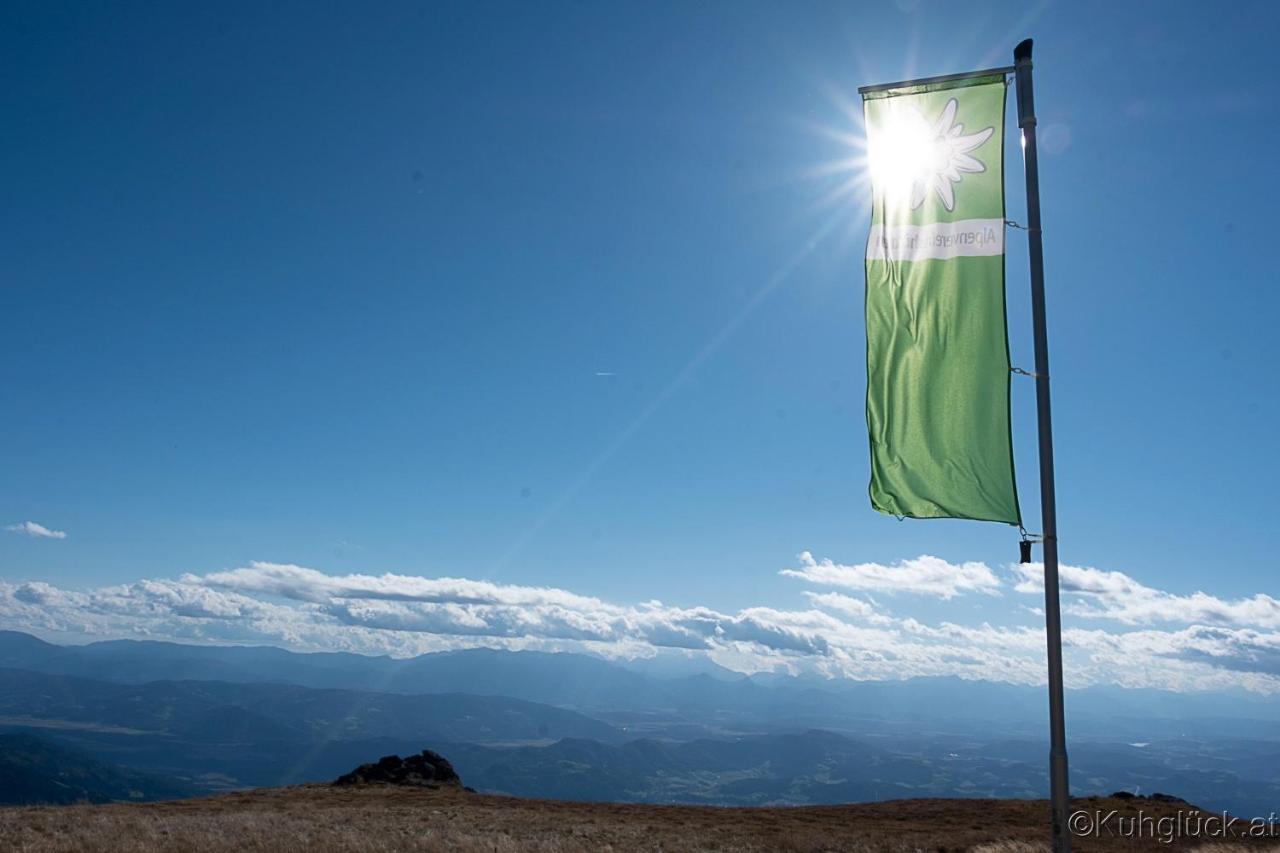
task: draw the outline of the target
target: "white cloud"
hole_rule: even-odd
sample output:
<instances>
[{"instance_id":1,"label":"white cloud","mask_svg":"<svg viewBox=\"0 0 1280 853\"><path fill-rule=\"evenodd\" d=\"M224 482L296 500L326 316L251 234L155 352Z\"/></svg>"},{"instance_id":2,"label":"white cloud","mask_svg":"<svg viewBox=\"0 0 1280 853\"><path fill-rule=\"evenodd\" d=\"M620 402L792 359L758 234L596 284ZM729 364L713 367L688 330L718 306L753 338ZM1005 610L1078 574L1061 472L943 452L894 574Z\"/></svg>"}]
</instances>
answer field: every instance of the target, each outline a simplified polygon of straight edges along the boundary
<instances>
[{"instance_id":1,"label":"white cloud","mask_svg":"<svg viewBox=\"0 0 1280 853\"><path fill-rule=\"evenodd\" d=\"M1063 565L1058 569L1061 594L1074 598L1064 606L1064 613L1087 619L1110 619L1130 625L1146 625L1164 623L1204 623L1280 629L1280 601L1265 594L1234 600L1225 600L1200 591L1187 595L1178 595L1146 586L1122 572ZM1018 580L1015 588L1018 592L1043 594L1043 564L1017 565L1015 569Z\"/></svg>"},{"instance_id":2,"label":"white cloud","mask_svg":"<svg viewBox=\"0 0 1280 853\"><path fill-rule=\"evenodd\" d=\"M51 529L33 521L26 521L5 526L4 530L37 538L67 539L67 532Z\"/></svg>"},{"instance_id":3,"label":"white cloud","mask_svg":"<svg viewBox=\"0 0 1280 853\"><path fill-rule=\"evenodd\" d=\"M1076 652L1081 666L1091 671L1108 673L1108 682L1127 687L1156 687L1176 691L1243 689L1265 693L1280 693L1280 634L1196 626L1174 631L1145 630L1114 633L1096 629L1064 628L1064 645Z\"/></svg>"},{"instance_id":4,"label":"white cloud","mask_svg":"<svg viewBox=\"0 0 1280 853\"><path fill-rule=\"evenodd\" d=\"M829 559L815 560L810 552L805 551L798 556L802 568L782 570L781 575L799 578L812 583L858 590L891 593L904 592L950 599L965 592L978 592L999 595L1000 581L986 564L979 562L955 564L927 555L889 565L874 563L847 565L836 564Z\"/></svg>"},{"instance_id":5,"label":"white cloud","mask_svg":"<svg viewBox=\"0 0 1280 853\"><path fill-rule=\"evenodd\" d=\"M588 609L605 606L599 599L580 596L554 588L503 585L458 578L432 578L391 574L376 576L357 574L341 576L327 575L314 569L294 565L254 561L247 567L200 576L186 575L183 580L214 586L279 596L298 600L322 602L335 598L368 599L393 601L474 604L549 605Z\"/></svg>"},{"instance_id":6,"label":"white cloud","mask_svg":"<svg viewBox=\"0 0 1280 853\"><path fill-rule=\"evenodd\" d=\"M473 645L515 649L586 650L614 657L648 656L663 648L693 650L740 671L783 670L861 679L888 679L945 675L1037 685L1045 680L1043 626L1010 603L1007 619L1028 624L929 622L889 613L873 600L832 591L802 591L807 604L798 609L756 606L726 613L709 607L678 607L654 600L629 606L557 588L406 575L330 574L297 565L256 562L232 570L81 590L64 589L44 582L0 582L0 626L46 633L166 639L200 642L272 643L300 650L337 650L403 656ZM1069 626L1063 633L1068 685L1114 684L1184 690L1239 688L1268 693L1280 692L1280 633L1263 625L1194 624L1174 630L1100 630ZM997 592L980 563L953 564L928 556L888 566L840 566L803 555L801 568L785 575L829 586L916 592L949 600L964 591ZM1074 595L1088 588L1092 606L1138 615L1136 601L1194 599L1147 588L1120 574L1081 570L1063 573ZM1034 591L1034 572L1020 571L1019 590ZM957 573L950 586L940 577L944 566ZM1266 618L1265 610L1243 609L1253 619ZM1221 609L1209 607L1186 612L1217 615Z\"/></svg>"},{"instance_id":7,"label":"white cloud","mask_svg":"<svg viewBox=\"0 0 1280 853\"><path fill-rule=\"evenodd\" d=\"M878 611L875 605L862 599L855 598L839 593L816 593L807 590L804 594L815 606L834 611L856 619L874 624L890 624L893 620L888 616Z\"/></svg>"}]
</instances>

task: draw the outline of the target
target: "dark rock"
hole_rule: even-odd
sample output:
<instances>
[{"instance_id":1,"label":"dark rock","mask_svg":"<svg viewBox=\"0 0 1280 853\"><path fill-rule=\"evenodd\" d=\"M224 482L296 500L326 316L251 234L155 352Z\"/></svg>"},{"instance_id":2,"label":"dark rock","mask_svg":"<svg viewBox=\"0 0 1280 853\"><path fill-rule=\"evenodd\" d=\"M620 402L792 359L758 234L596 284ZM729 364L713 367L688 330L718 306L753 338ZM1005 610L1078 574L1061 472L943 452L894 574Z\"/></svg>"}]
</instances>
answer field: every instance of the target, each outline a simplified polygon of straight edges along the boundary
<instances>
[{"instance_id":1,"label":"dark rock","mask_svg":"<svg viewBox=\"0 0 1280 853\"><path fill-rule=\"evenodd\" d=\"M340 786L374 784L385 784L424 787L438 787L443 785L460 786L461 780L448 760L434 751L425 750L421 753L402 759L395 755L385 756L375 763L361 765L353 771L338 778L333 784Z\"/></svg>"},{"instance_id":2,"label":"dark rock","mask_svg":"<svg viewBox=\"0 0 1280 853\"><path fill-rule=\"evenodd\" d=\"M1120 800L1136 800L1150 802L1156 802L1169 804L1190 805L1185 799L1176 796L1158 792L1148 795L1138 795L1128 791L1117 791L1110 795L1112 798Z\"/></svg>"}]
</instances>

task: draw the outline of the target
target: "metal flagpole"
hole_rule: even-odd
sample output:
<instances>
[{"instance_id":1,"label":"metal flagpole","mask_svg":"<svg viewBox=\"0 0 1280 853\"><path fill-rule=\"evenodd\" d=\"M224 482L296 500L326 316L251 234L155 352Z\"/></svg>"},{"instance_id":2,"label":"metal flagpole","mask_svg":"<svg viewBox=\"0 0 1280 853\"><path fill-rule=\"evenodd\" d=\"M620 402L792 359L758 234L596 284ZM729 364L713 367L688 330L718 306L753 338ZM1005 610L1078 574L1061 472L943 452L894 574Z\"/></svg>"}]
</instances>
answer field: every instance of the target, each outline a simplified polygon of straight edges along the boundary
<instances>
[{"instance_id":1,"label":"metal flagpole","mask_svg":"<svg viewBox=\"0 0 1280 853\"><path fill-rule=\"evenodd\" d=\"M1032 39L1026 39L1014 49L1018 119L1022 137L1027 198L1027 217L1034 340L1044 565L1045 609L1047 636L1050 725L1050 774L1053 851L1063 853L1070 850L1068 761L1066 749L1056 513L1042 241L1032 70Z\"/></svg>"}]
</instances>

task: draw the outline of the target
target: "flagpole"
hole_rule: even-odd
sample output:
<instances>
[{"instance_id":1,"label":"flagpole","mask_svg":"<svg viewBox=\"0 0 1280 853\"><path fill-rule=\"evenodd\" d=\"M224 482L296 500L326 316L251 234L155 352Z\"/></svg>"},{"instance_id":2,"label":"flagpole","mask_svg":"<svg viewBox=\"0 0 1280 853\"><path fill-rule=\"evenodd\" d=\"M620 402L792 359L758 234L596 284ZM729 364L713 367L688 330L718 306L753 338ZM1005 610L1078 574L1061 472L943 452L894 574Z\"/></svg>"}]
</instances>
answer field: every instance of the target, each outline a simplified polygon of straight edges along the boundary
<instances>
[{"instance_id":1,"label":"flagpole","mask_svg":"<svg viewBox=\"0 0 1280 853\"><path fill-rule=\"evenodd\" d=\"M1044 566L1045 608L1048 661L1050 734L1050 777L1053 849L1057 853L1070 851L1068 762L1066 748L1056 512L1042 240L1032 69L1032 39L1026 39L1014 49L1018 119L1022 137L1027 198L1027 218L1034 341Z\"/></svg>"}]
</instances>

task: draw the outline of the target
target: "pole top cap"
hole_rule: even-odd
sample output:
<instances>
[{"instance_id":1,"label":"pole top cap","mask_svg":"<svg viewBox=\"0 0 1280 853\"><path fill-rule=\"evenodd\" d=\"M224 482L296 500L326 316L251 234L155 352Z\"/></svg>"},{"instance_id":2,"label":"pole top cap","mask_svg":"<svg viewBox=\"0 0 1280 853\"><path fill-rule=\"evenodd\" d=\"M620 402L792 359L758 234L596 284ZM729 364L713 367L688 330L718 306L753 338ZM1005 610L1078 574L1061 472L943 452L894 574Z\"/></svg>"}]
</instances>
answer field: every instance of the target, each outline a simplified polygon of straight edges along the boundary
<instances>
[{"instance_id":1,"label":"pole top cap","mask_svg":"<svg viewBox=\"0 0 1280 853\"><path fill-rule=\"evenodd\" d=\"M1030 62L1032 55L1033 39L1028 38L1019 43L1014 50L1015 63Z\"/></svg>"}]
</instances>

